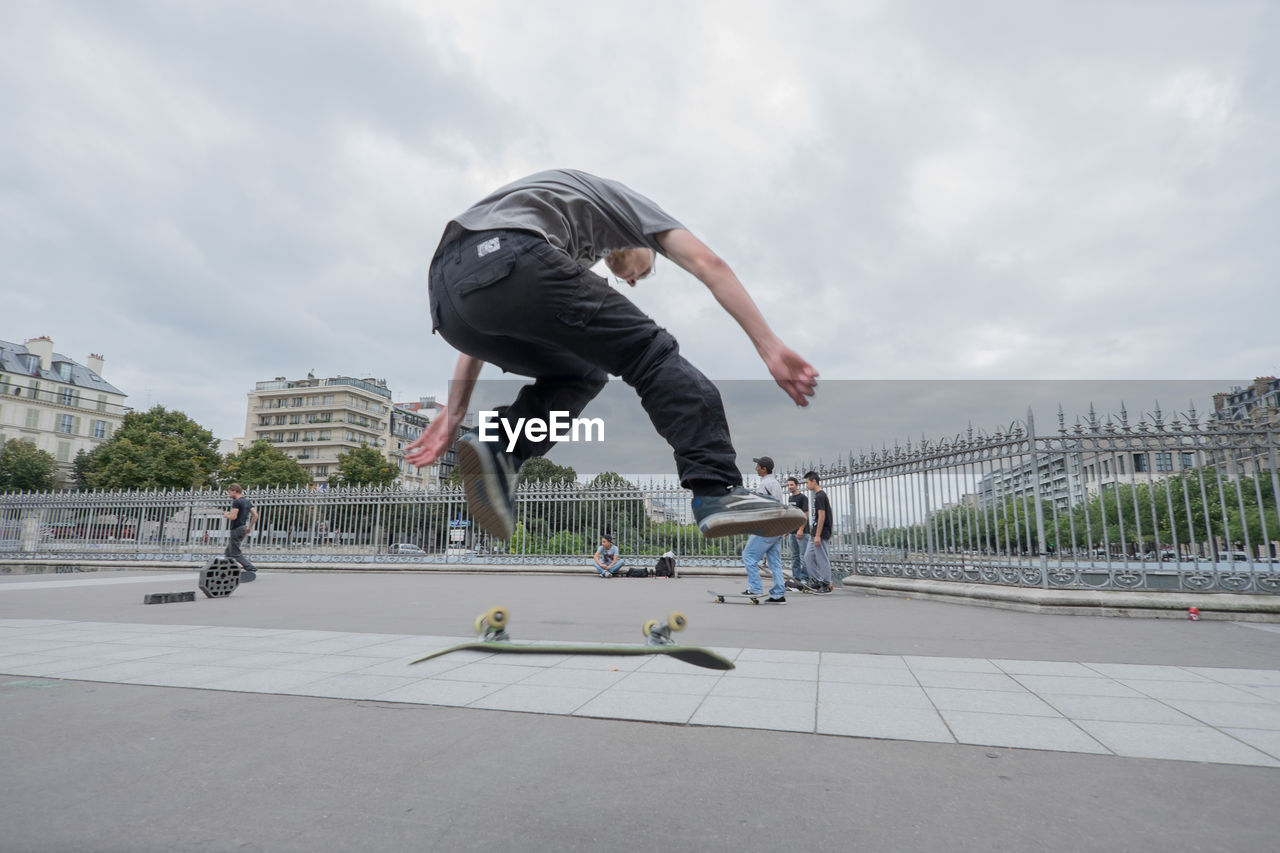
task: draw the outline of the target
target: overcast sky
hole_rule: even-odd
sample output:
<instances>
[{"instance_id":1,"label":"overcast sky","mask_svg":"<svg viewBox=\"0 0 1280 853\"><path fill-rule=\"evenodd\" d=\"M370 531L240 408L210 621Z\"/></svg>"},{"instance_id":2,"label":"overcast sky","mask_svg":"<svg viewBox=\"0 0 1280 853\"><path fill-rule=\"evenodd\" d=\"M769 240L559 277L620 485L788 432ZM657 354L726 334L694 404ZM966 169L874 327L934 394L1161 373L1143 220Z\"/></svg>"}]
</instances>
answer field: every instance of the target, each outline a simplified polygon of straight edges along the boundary
<instances>
[{"instance_id":1,"label":"overcast sky","mask_svg":"<svg viewBox=\"0 0 1280 853\"><path fill-rule=\"evenodd\" d=\"M446 221L496 186L545 167L575 167L620 180L652 198L720 253L737 272L780 335L831 380L1130 379L1239 381L1280 371L1276 321L1280 313L1280 52L1277 2L1029 2L480 2L236 2L5 0L0 18L0 340L51 335L57 350L82 363L91 351L106 356L105 376L139 409L158 403L186 412L222 439L243 435L247 392L261 379L343 375L386 377L398 401L446 393L455 353L428 328L426 266ZM749 342L700 284L668 263L628 295L679 338L684 353L715 380L768 379ZM997 400L984 429L1024 416L1029 399ZM802 417L779 391L758 413L767 420ZM849 435L843 447L879 446L881 438ZM943 432L954 436L973 415L961 411Z\"/></svg>"}]
</instances>

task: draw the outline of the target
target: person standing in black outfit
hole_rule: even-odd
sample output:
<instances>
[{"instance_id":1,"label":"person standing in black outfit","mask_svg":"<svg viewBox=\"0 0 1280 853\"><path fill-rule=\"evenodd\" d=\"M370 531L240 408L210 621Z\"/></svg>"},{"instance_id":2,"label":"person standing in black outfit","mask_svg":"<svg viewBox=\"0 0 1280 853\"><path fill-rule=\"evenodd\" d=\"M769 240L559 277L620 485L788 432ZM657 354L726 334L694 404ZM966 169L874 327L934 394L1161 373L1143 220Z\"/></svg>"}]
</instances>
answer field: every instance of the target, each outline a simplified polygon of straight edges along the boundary
<instances>
[{"instance_id":1,"label":"person standing in black outfit","mask_svg":"<svg viewBox=\"0 0 1280 853\"><path fill-rule=\"evenodd\" d=\"M812 539L805 554L804 560L810 580L810 587L817 592L824 593L833 591L830 558L828 550L828 542L833 532L832 508L828 496L821 488L819 475L814 471L810 471L805 474L806 486L813 495L812 503L813 513Z\"/></svg>"},{"instance_id":2,"label":"person standing in black outfit","mask_svg":"<svg viewBox=\"0 0 1280 853\"><path fill-rule=\"evenodd\" d=\"M232 483L228 488L228 493L232 500L231 509L222 515L230 522L229 541L223 556L238 563L242 569L239 580L242 584L256 579L256 566L241 552L241 544L251 532L258 519L258 511L244 495L242 487L237 483Z\"/></svg>"},{"instance_id":3,"label":"person standing in black outfit","mask_svg":"<svg viewBox=\"0 0 1280 853\"><path fill-rule=\"evenodd\" d=\"M804 556L809 541L807 521L794 532L791 543L792 551L792 585L798 589L802 583L807 585L808 576L804 563ZM787 477L786 486L789 493L788 502L805 514L807 520L809 506L808 498L800 489L800 484L796 477Z\"/></svg>"}]
</instances>

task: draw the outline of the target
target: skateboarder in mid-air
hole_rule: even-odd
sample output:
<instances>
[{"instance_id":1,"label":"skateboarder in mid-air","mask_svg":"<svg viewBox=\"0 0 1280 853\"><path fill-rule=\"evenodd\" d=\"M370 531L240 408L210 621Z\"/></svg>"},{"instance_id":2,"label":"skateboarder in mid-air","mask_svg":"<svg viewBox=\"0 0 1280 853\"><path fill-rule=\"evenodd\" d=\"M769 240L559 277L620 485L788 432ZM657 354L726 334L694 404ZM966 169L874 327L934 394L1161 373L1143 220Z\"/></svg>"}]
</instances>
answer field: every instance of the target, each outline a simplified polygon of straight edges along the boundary
<instances>
[{"instance_id":1,"label":"skateboarder in mid-air","mask_svg":"<svg viewBox=\"0 0 1280 853\"><path fill-rule=\"evenodd\" d=\"M548 419L551 412L566 412L575 419L613 374L635 389L656 430L673 449L680 482L691 491L694 516L705 537L748 533L774 537L794 530L806 520L798 510L744 490L721 399L715 386L679 353L677 341L590 267L602 259L615 278L632 286L653 274L659 253L699 279L748 336L776 382L798 406L806 406L816 387L817 371L775 335L730 267L700 240L650 200L618 182L570 169L539 172L497 190L448 223L430 266L429 294L433 330L460 351L446 409L408 449L407 460L420 467L435 461L452 444L484 362L533 379L498 416L514 423L519 418ZM474 521L493 535L507 539L514 531L514 490L517 471L525 460L546 454L554 442L521 435L509 453L504 443L482 441L474 429L457 441L458 463Z\"/></svg>"}]
</instances>

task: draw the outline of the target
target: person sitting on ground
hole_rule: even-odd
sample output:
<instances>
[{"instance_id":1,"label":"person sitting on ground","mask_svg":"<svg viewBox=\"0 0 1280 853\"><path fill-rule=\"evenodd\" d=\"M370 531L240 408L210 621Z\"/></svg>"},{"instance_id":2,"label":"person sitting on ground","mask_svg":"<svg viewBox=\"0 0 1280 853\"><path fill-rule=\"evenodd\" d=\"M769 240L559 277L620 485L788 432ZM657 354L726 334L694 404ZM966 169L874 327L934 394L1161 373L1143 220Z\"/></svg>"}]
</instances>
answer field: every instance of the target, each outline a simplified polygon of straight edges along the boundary
<instances>
[{"instance_id":1,"label":"person sitting on ground","mask_svg":"<svg viewBox=\"0 0 1280 853\"><path fill-rule=\"evenodd\" d=\"M601 543L594 556L594 566L601 577L613 577L626 565L619 555L619 551L609 535L602 535Z\"/></svg>"}]
</instances>

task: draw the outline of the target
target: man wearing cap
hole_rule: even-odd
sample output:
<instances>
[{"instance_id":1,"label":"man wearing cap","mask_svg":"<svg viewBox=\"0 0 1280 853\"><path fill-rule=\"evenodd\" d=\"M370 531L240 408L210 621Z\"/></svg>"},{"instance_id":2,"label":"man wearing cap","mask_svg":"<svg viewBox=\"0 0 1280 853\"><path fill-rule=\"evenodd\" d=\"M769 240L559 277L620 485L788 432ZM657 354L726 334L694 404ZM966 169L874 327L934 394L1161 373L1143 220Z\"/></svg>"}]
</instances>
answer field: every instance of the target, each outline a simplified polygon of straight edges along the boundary
<instances>
[{"instance_id":1,"label":"man wearing cap","mask_svg":"<svg viewBox=\"0 0 1280 853\"><path fill-rule=\"evenodd\" d=\"M613 577L623 568L624 562L620 559L618 548L613 544L612 537L607 534L601 537L600 546L593 557L596 570L601 577Z\"/></svg>"},{"instance_id":2,"label":"man wearing cap","mask_svg":"<svg viewBox=\"0 0 1280 853\"><path fill-rule=\"evenodd\" d=\"M785 603L785 580L782 569L780 541L782 536L767 537L751 534L742 555L748 579L747 595L763 595L763 586L758 566L761 559L765 559L773 580L767 603ZM785 505L784 491L773 473L774 461L768 455L753 459L760 480L756 490L757 494Z\"/></svg>"}]
</instances>

